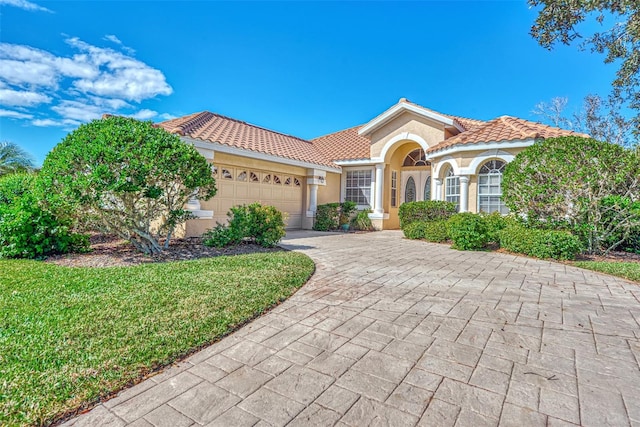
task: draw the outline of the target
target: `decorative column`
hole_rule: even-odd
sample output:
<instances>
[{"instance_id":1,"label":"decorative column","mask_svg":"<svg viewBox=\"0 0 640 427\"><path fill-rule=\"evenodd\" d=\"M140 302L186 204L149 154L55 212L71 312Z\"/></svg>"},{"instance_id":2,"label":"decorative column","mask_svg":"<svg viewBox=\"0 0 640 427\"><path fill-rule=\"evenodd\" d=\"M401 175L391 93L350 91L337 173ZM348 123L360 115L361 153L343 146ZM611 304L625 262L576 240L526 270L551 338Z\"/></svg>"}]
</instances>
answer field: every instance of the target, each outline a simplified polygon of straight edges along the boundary
<instances>
[{"instance_id":1,"label":"decorative column","mask_svg":"<svg viewBox=\"0 0 640 427\"><path fill-rule=\"evenodd\" d=\"M310 184L309 187L310 192L309 195L309 203L308 212L314 217L317 209L317 200L318 188L318 184Z\"/></svg>"},{"instance_id":2,"label":"decorative column","mask_svg":"<svg viewBox=\"0 0 640 427\"><path fill-rule=\"evenodd\" d=\"M435 191L433 200L443 200L442 192L442 188L443 180L440 178L434 178L435 187Z\"/></svg>"},{"instance_id":3,"label":"decorative column","mask_svg":"<svg viewBox=\"0 0 640 427\"><path fill-rule=\"evenodd\" d=\"M459 212L467 212L468 210L469 178L469 176L464 175L459 177L460 187L460 199Z\"/></svg>"},{"instance_id":4,"label":"decorative column","mask_svg":"<svg viewBox=\"0 0 640 427\"><path fill-rule=\"evenodd\" d=\"M375 186L374 209L374 213L380 215L384 214L383 207L383 197L384 175L384 163L379 163L375 165Z\"/></svg>"}]
</instances>

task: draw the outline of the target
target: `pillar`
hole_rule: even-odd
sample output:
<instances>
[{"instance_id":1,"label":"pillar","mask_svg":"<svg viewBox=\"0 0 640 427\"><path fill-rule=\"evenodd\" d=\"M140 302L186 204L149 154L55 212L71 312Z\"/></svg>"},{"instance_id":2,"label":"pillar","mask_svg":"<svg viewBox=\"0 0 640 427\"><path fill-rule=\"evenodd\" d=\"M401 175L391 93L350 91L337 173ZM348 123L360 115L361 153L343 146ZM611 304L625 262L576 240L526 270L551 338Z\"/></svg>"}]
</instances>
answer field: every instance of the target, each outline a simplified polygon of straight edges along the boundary
<instances>
[{"instance_id":1,"label":"pillar","mask_svg":"<svg viewBox=\"0 0 640 427\"><path fill-rule=\"evenodd\" d=\"M443 180L440 178L435 178L434 181L435 187L434 200L443 200L442 188Z\"/></svg>"},{"instance_id":2,"label":"pillar","mask_svg":"<svg viewBox=\"0 0 640 427\"><path fill-rule=\"evenodd\" d=\"M384 163L379 163L375 165L375 186L374 209L374 213L380 215L384 213L383 206L383 197L384 175Z\"/></svg>"},{"instance_id":3,"label":"pillar","mask_svg":"<svg viewBox=\"0 0 640 427\"><path fill-rule=\"evenodd\" d=\"M310 184L309 187L310 192L309 195L309 203L308 212L314 215L317 209L318 184Z\"/></svg>"},{"instance_id":4,"label":"pillar","mask_svg":"<svg viewBox=\"0 0 640 427\"><path fill-rule=\"evenodd\" d=\"M469 190L469 176L459 176L460 188L460 199L459 212L468 212Z\"/></svg>"}]
</instances>

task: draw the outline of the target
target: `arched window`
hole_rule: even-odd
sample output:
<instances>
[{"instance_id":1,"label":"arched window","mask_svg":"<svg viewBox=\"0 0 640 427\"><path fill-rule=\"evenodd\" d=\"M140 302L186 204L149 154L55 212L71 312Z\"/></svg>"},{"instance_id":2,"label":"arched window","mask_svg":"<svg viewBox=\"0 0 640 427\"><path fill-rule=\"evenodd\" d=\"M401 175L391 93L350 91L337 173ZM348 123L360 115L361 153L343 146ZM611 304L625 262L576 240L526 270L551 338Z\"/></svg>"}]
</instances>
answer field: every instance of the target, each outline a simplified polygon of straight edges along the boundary
<instances>
[{"instance_id":1,"label":"arched window","mask_svg":"<svg viewBox=\"0 0 640 427\"><path fill-rule=\"evenodd\" d=\"M416 187L415 182L413 177L409 177L407 180L405 187L405 202L411 202L416 201Z\"/></svg>"},{"instance_id":2,"label":"arched window","mask_svg":"<svg viewBox=\"0 0 640 427\"><path fill-rule=\"evenodd\" d=\"M430 166L430 162L426 161L426 156L424 150L420 149L416 149L407 155L403 163L403 166L415 167L416 166Z\"/></svg>"},{"instance_id":3,"label":"arched window","mask_svg":"<svg viewBox=\"0 0 640 427\"><path fill-rule=\"evenodd\" d=\"M449 166L445 179L445 201L452 202L456 204L457 209L459 209L460 197L460 184L459 177L455 175L453 168Z\"/></svg>"},{"instance_id":4,"label":"arched window","mask_svg":"<svg viewBox=\"0 0 640 427\"><path fill-rule=\"evenodd\" d=\"M509 211L501 199L502 193L501 187L503 172L506 164L503 160L493 159L483 164L478 175L478 210L486 213L499 212L506 215Z\"/></svg>"},{"instance_id":5,"label":"arched window","mask_svg":"<svg viewBox=\"0 0 640 427\"><path fill-rule=\"evenodd\" d=\"M424 187L424 191L423 200L427 201L430 200L431 196L431 176L427 176Z\"/></svg>"}]
</instances>

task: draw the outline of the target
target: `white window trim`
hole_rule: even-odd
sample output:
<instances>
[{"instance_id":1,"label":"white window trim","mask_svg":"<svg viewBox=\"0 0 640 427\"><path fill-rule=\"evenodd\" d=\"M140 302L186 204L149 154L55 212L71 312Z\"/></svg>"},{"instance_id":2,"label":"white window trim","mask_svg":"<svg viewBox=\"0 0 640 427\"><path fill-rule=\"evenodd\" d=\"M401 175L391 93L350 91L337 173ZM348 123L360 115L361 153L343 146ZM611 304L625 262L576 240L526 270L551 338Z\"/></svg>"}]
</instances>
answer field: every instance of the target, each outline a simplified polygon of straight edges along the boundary
<instances>
[{"instance_id":1,"label":"white window trim","mask_svg":"<svg viewBox=\"0 0 640 427\"><path fill-rule=\"evenodd\" d=\"M485 163L491 160L497 160L502 161L506 164L509 164L504 159L496 157L492 157L487 159L483 163L478 166L478 172L476 176L477 196L477 201L476 210L479 214L481 212L480 199L481 194L480 193L480 186L481 188L480 180L480 176L488 176L492 174L479 174L480 170ZM496 196L491 194L482 194L482 196ZM503 215L509 215L504 213L500 212L502 216ZM503 191L501 191L500 198L502 197ZM502 190L502 178L501 180L501 190ZM503 177L503 173L499 174ZM501 200L502 204L504 202Z\"/></svg>"},{"instance_id":2,"label":"white window trim","mask_svg":"<svg viewBox=\"0 0 640 427\"><path fill-rule=\"evenodd\" d=\"M370 195L369 199L370 199L369 205L357 205L357 210L362 210L373 209L373 205L372 203L375 196L375 167L371 166L367 166L363 167L343 167L341 178L341 184L340 201L342 204L345 200L346 194L346 186L347 172L352 171L363 171L367 170L370 172L371 176Z\"/></svg>"}]
</instances>

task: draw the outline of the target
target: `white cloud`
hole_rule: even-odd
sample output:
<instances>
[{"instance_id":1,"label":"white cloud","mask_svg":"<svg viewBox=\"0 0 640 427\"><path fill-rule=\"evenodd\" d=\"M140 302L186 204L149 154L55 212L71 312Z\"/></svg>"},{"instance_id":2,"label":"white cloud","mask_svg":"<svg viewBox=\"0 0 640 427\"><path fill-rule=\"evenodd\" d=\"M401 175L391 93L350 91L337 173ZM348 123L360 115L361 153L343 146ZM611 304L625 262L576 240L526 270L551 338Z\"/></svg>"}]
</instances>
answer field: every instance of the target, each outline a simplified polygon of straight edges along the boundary
<instances>
[{"instance_id":1,"label":"white cloud","mask_svg":"<svg viewBox=\"0 0 640 427\"><path fill-rule=\"evenodd\" d=\"M135 58L132 50L128 49L116 35L106 35L104 39L117 45L118 50L94 46L77 38L68 38L64 41L77 52L64 56L55 55L47 51L30 46L7 43L0 43L0 105L36 108L47 103L53 103L48 112L56 113L50 117L42 117L44 112L41 108L36 115L33 110L24 112L30 116L22 119L38 118L30 122L36 126L70 126L101 117L105 113L129 115L144 120L158 116L158 112L148 109L134 109L133 104L162 95L170 95L173 91L162 72Z\"/></svg>"},{"instance_id":2,"label":"white cloud","mask_svg":"<svg viewBox=\"0 0 640 427\"><path fill-rule=\"evenodd\" d=\"M29 119L33 118L33 115L29 114L22 113L17 111L10 110L0 109L0 117L4 117L18 119Z\"/></svg>"},{"instance_id":3,"label":"white cloud","mask_svg":"<svg viewBox=\"0 0 640 427\"><path fill-rule=\"evenodd\" d=\"M65 119L75 120L82 122L87 122L92 120L101 118L102 115L108 111L98 106L83 103L78 101L64 100L59 104L50 108L55 112Z\"/></svg>"},{"instance_id":4,"label":"white cloud","mask_svg":"<svg viewBox=\"0 0 640 427\"><path fill-rule=\"evenodd\" d=\"M51 10L34 3L30 2L26 0L0 0L0 5L4 5L17 7L25 10L32 11L42 11L46 12L53 13Z\"/></svg>"},{"instance_id":5,"label":"white cloud","mask_svg":"<svg viewBox=\"0 0 640 427\"><path fill-rule=\"evenodd\" d=\"M159 115L160 118L164 120L171 120L177 118L177 116L167 113L163 113Z\"/></svg>"},{"instance_id":6,"label":"white cloud","mask_svg":"<svg viewBox=\"0 0 640 427\"><path fill-rule=\"evenodd\" d=\"M155 111L148 109L143 109L131 115L128 116L139 120L148 120L158 115L159 114Z\"/></svg>"},{"instance_id":7,"label":"white cloud","mask_svg":"<svg viewBox=\"0 0 640 427\"><path fill-rule=\"evenodd\" d=\"M51 102L51 97L43 94L31 91L22 91L10 89L0 89L0 104L8 106L34 106L39 104Z\"/></svg>"}]
</instances>

